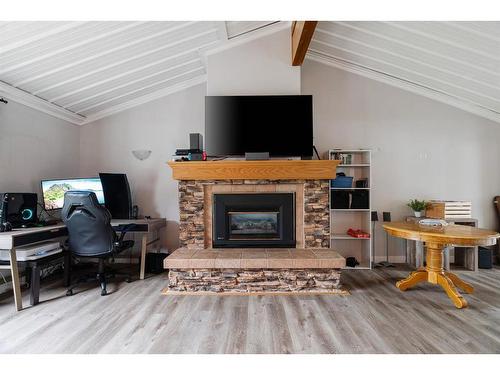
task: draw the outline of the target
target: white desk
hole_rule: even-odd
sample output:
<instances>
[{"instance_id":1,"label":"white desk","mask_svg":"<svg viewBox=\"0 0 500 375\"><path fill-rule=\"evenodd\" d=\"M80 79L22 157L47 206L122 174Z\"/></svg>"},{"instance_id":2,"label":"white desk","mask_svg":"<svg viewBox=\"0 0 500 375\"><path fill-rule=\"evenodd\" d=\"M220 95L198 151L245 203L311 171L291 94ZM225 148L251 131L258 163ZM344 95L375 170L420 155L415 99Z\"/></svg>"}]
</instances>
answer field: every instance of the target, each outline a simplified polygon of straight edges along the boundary
<instances>
[{"instance_id":1,"label":"white desk","mask_svg":"<svg viewBox=\"0 0 500 375\"><path fill-rule=\"evenodd\" d=\"M64 239L68 234L66 226L63 223L55 225L43 227L16 229L10 232L0 232L0 249L5 250L10 250L10 265L6 266L0 266L0 269L8 269L11 271L15 303L17 311L22 310L22 300L19 275L17 264L16 248L20 246L36 243L42 241L57 239ZM166 226L166 218L159 218L157 219L116 220L111 220L111 224L116 231L120 232L121 226L132 224L136 227L128 228L128 232L142 234L141 243L140 274L140 280L144 279L145 275L145 260L148 246L159 241L159 237L158 230ZM149 233L156 233L156 235L152 240L148 240Z\"/></svg>"},{"instance_id":2,"label":"white desk","mask_svg":"<svg viewBox=\"0 0 500 375\"><path fill-rule=\"evenodd\" d=\"M17 311L22 310L22 299L19 275L17 264L16 249L17 247L43 241L57 239L57 238L62 239L67 236L67 229L64 224L59 224L51 226L20 229L14 229L13 231L0 233L0 249L5 250L10 250L10 264L6 266L0 266L0 269L10 269L13 287L15 304Z\"/></svg>"}]
</instances>

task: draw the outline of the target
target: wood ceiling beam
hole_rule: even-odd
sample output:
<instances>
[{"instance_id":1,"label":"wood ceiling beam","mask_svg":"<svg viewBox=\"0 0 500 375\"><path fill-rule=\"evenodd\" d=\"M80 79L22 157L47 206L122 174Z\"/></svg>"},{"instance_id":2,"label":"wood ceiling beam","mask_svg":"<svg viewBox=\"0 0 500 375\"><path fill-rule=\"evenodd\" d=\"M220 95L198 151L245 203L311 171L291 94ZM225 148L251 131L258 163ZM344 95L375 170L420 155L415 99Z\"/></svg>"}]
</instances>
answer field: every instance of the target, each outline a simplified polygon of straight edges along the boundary
<instances>
[{"instance_id":1,"label":"wood ceiling beam","mask_svg":"<svg viewBox=\"0 0 500 375\"><path fill-rule=\"evenodd\" d=\"M318 21L294 21L292 25L291 39L292 43L292 66L300 66L303 62L307 52L308 48L313 36Z\"/></svg>"}]
</instances>

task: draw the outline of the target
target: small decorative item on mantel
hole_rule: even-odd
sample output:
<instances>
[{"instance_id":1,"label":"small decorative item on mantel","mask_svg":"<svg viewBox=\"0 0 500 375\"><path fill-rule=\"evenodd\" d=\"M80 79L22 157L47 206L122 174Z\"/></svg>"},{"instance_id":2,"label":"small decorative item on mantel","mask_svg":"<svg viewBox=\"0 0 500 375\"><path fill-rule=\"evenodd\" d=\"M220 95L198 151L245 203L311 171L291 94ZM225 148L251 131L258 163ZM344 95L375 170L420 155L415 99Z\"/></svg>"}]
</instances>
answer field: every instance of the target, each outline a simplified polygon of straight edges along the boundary
<instances>
[{"instance_id":1,"label":"small decorative item on mantel","mask_svg":"<svg viewBox=\"0 0 500 375\"><path fill-rule=\"evenodd\" d=\"M412 199L414 200L410 200L407 206L411 208L414 212L415 217L420 217L422 216L422 212L428 208L430 203L424 200L420 201L416 199Z\"/></svg>"}]
</instances>

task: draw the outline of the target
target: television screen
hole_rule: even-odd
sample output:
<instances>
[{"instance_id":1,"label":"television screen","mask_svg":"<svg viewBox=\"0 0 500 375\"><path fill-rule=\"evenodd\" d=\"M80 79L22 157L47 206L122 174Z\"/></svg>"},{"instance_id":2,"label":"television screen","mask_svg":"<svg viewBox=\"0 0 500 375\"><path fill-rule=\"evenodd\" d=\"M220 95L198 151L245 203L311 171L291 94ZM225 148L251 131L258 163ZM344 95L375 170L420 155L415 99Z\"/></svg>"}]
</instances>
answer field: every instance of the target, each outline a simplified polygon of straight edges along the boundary
<instances>
[{"instance_id":1,"label":"television screen","mask_svg":"<svg viewBox=\"0 0 500 375\"><path fill-rule=\"evenodd\" d=\"M206 151L209 156L243 155L247 152L269 152L271 156L293 156L308 157L312 156L313 134L312 95L293 95L291 96L207 96L205 111L205 129Z\"/></svg>"},{"instance_id":2,"label":"television screen","mask_svg":"<svg viewBox=\"0 0 500 375\"><path fill-rule=\"evenodd\" d=\"M104 196L100 178L75 178L71 179L49 180L41 180L44 208L47 210L61 209L64 204L64 192L72 190L82 190L93 191L96 195L99 203L104 205Z\"/></svg>"}]
</instances>

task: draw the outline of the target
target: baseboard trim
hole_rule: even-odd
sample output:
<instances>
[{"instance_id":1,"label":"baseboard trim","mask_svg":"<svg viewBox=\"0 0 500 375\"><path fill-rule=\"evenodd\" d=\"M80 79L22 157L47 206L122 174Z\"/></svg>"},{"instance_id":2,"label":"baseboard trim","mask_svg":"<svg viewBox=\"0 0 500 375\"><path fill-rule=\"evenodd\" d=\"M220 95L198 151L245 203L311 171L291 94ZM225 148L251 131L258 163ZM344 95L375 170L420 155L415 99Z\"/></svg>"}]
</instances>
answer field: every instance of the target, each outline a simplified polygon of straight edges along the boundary
<instances>
[{"instance_id":1,"label":"baseboard trim","mask_svg":"<svg viewBox=\"0 0 500 375\"><path fill-rule=\"evenodd\" d=\"M161 295L171 296L188 295L195 296L193 295L216 296L254 296L277 295L329 295L348 296L352 294L349 291L343 288L338 290L326 291L279 291L272 291L268 292L264 291L246 292L222 291L224 292L198 291L171 291L166 288L161 291Z\"/></svg>"},{"instance_id":2,"label":"baseboard trim","mask_svg":"<svg viewBox=\"0 0 500 375\"><path fill-rule=\"evenodd\" d=\"M406 257L404 256L398 255L396 256L389 256L389 262L394 263L406 263ZM374 263L383 262L381 261L386 261L386 256L376 256L372 259L374 259Z\"/></svg>"}]
</instances>

